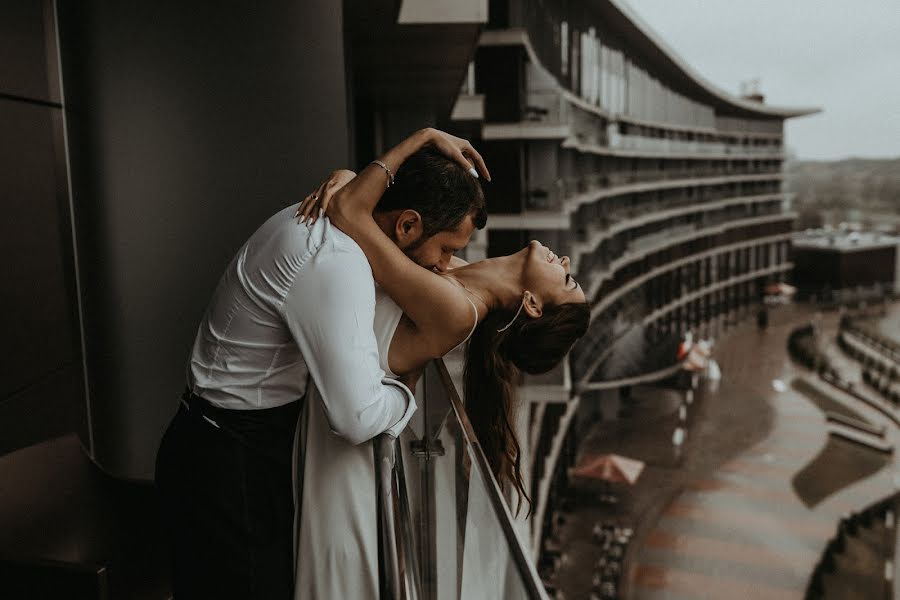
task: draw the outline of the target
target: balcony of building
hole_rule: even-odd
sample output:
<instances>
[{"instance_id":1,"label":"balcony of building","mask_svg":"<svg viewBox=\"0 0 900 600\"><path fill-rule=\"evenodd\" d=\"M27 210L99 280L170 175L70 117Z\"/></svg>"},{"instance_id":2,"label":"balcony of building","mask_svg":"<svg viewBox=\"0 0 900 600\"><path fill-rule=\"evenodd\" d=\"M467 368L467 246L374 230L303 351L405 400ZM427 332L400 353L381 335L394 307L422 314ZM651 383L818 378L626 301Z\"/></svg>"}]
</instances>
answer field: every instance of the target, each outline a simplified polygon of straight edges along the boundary
<instances>
[{"instance_id":1,"label":"balcony of building","mask_svg":"<svg viewBox=\"0 0 900 600\"><path fill-rule=\"evenodd\" d=\"M639 313L648 323L676 308L683 299L697 295L697 290L716 291L748 273L760 273L789 268L788 232L766 236L752 235L747 240L718 245L712 240L705 240L700 244L678 247L631 264L619 274L604 283L593 307L594 318L599 328L604 314L616 316L622 314ZM584 353L582 349L576 347L576 354ZM597 345L603 345L603 341L597 341ZM748 232L735 232L739 235Z\"/></svg>"},{"instance_id":2,"label":"balcony of building","mask_svg":"<svg viewBox=\"0 0 900 600\"><path fill-rule=\"evenodd\" d=\"M648 282L663 289L653 293L685 293L696 284L692 281L712 281L730 277L742 262L752 262L758 265L787 263L789 233L779 233L763 236L757 231L746 236L744 232L736 232L732 239L747 237L745 241L732 241L728 243L716 243L709 239L668 250L663 253L629 265L601 284L596 296L597 300L592 308L593 315L598 315L614 306L619 300ZM694 271L699 279L692 279L687 276L692 264L703 265L702 270ZM660 302L652 299L650 304Z\"/></svg>"},{"instance_id":3,"label":"balcony of building","mask_svg":"<svg viewBox=\"0 0 900 600\"><path fill-rule=\"evenodd\" d=\"M669 364L664 361L647 364L635 363L631 372L621 372L602 368L605 363L619 351L624 340L635 331L659 331L679 337L685 332L699 328L711 328L714 320L758 303L764 285L784 278L793 266L791 262L784 261L767 267L744 269L727 278L671 295L670 299L653 309L639 314L632 311L625 311L625 323L635 323L630 326L624 325L616 310L626 303L620 301L605 316L601 315L573 353L571 360L576 390L609 389L624 386L623 380L638 378L643 374L662 371L676 363L674 356L668 354ZM646 289L636 288L626 298L645 298Z\"/></svg>"},{"instance_id":4,"label":"balcony of building","mask_svg":"<svg viewBox=\"0 0 900 600\"><path fill-rule=\"evenodd\" d=\"M532 88L533 82L538 79L546 85L546 80L540 78L530 63L526 75L525 103L516 121L500 123L486 122L481 131L484 140L529 140L558 139L567 147L594 154L629 157L707 158L724 160L761 158L780 159L784 156L780 135L758 135L735 132L720 132L708 129L694 130L667 127L650 121L626 120L593 110L560 89Z\"/></svg>"},{"instance_id":5,"label":"balcony of building","mask_svg":"<svg viewBox=\"0 0 900 600\"><path fill-rule=\"evenodd\" d=\"M603 202L583 207L574 219L575 223L583 224L574 233L575 240L567 250L572 261L572 271L579 272L582 255L592 253L606 243L612 246L620 246L620 240L627 240L625 244L639 244L638 238L671 228L676 230L684 226L684 222L706 227L729 221L782 213L787 195L780 193L732 197L733 192L725 191L712 192L704 198L692 197L685 194L677 194L665 200L653 199L643 202L636 202L631 199L618 198L611 202Z\"/></svg>"},{"instance_id":6,"label":"balcony of building","mask_svg":"<svg viewBox=\"0 0 900 600\"><path fill-rule=\"evenodd\" d=\"M580 265L582 256L587 258L587 268L575 271L587 281L595 279L591 275L599 267L614 271L633 260L636 255L644 255L694 239L720 232L725 228L731 228L776 220L793 218L793 213L783 213L778 202L733 205L714 210L684 214L667 219L655 219L642 224L602 236L597 244L586 246L576 259Z\"/></svg>"},{"instance_id":7,"label":"balcony of building","mask_svg":"<svg viewBox=\"0 0 900 600\"><path fill-rule=\"evenodd\" d=\"M582 253L588 253L600 246L603 242L623 233L648 226L670 222L675 223L682 219L705 220L708 214L710 219L715 220L717 214L732 213L737 218L779 213L783 202L781 193L772 195L746 196L702 203L692 203L679 208L665 208L666 204L654 206L650 203L646 206L647 212L642 214L634 209L627 209L612 217L607 226L597 225L592 221L581 221L589 224L580 233L580 240L574 244L572 250L574 270L578 270Z\"/></svg>"},{"instance_id":8,"label":"balcony of building","mask_svg":"<svg viewBox=\"0 0 900 600\"><path fill-rule=\"evenodd\" d=\"M704 157L727 159L750 159L760 157L770 159L783 159L783 152L780 144L740 143L717 140L716 136L708 135L686 136L677 137L671 134L667 136L636 133L621 133L610 141L610 150L618 155L641 156L667 156L683 158ZM693 137L702 139L682 139L685 137Z\"/></svg>"},{"instance_id":9,"label":"balcony of building","mask_svg":"<svg viewBox=\"0 0 900 600\"><path fill-rule=\"evenodd\" d=\"M399 439L384 435L376 439L376 471L379 475L380 561L379 580L387 597L413 600L484 597L539 600L547 598L528 549L528 522L515 517L515 501L498 485L470 424L455 383L442 361L429 365L417 392L418 412ZM90 460L73 434L6 454L0 461L0 475L18 485L0 494L0 596L11 598L169 598L168 548L160 536L158 508L153 486L119 481L101 472Z\"/></svg>"},{"instance_id":10,"label":"balcony of building","mask_svg":"<svg viewBox=\"0 0 900 600\"><path fill-rule=\"evenodd\" d=\"M706 198L705 189L728 186L734 199L762 193L778 193L783 175L777 166L755 166L733 167L719 168L622 170L613 172L589 172L578 176L539 180L532 184L528 182L517 203L507 202L506 211L492 214L490 224L491 230L516 229L570 229L581 217L579 209L607 199L665 192L671 190L683 190Z\"/></svg>"},{"instance_id":11,"label":"balcony of building","mask_svg":"<svg viewBox=\"0 0 900 600\"><path fill-rule=\"evenodd\" d=\"M720 215L716 221L688 223L675 227L651 227L645 235L629 238L630 231L601 244L592 252L584 255L580 259L578 276L590 298L594 298L599 302L604 301L609 290L603 286L608 282L626 283L629 279L629 275L645 268L654 268L665 264L667 260L680 258L686 251L714 249L717 245L725 246L739 240L747 240L779 233L788 234L795 214L775 210L770 214L734 220Z\"/></svg>"},{"instance_id":12,"label":"balcony of building","mask_svg":"<svg viewBox=\"0 0 900 600\"><path fill-rule=\"evenodd\" d=\"M491 226L512 227L515 223L554 222L568 224L565 218L582 206L610 197L685 188L705 188L713 186L734 185L735 196L744 195L738 185L759 182L779 182L783 177L779 165L765 162L754 162L713 165L704 161L697 163L682 161L671 163L656 161L637 161L614 159L576 160L562 152L550 167L545 165L540 169L528 169L528 178L524 183L523 198L517 204L510 203L497 216L499 222ZM528 148L528 164L539 162L548 154L557 154L545 148ZM524 221L517 221L503 212L513 213Z\"/></svg>"},{"instance_id":13,"label":"balcony of building","mask_svg":"<svg viewBox=\"0 0 900 600\"><path fill-rule=\"evenodd\" d=\"M778 181L750 182L658 190L600 198L597 202L582 204L574 215L577 223L594 225L600 223L611 229L627 229L635 225L698 211L702 212L733 205L763 203L779 201L787 208L792 195L782 193Z\"/></svg>"}]
</instances>

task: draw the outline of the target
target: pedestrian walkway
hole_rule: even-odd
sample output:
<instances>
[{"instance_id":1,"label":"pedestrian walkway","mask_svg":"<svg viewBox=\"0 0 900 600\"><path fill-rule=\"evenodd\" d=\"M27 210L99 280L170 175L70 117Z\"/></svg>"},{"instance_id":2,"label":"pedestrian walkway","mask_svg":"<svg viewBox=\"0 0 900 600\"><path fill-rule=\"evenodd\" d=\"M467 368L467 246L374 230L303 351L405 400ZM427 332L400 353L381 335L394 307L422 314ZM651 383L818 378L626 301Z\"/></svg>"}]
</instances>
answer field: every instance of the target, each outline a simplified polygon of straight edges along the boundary
<instances>
[{"instance_id":1,"label":"pedestrian walkway","mask_svg":"<svg viewBox=\"0 0 900 600\"><path fill-rule=\"evenodd\" d=\"M842 514L861 508L893 491L892 470L883 468L890 460L854 443L829 437L821 409L791 386L779 393L770 387L765 395L773 414L772 427L765 439L720 466L706 478L695 481L664 512L636 560L632 598L801 598L816 562ZM786 337L792 327L804 323L800 312L796 321L789 319L767 331L767 340L752 344L748 336L731 335L716 353L724 363L733 362L734 354L742 355L756 368L730 369L723 364L723 375L728 383L717 394L741 394L742 388L771 386L774 379L791 380L799 370L786 357ZM814 494L803 487L815 487L834 478L850 484L810 508L803 499ZM863 410L863 417L880 423L880 416ZM836 316L827 315L823 322L829 326ZM763 353L765 360L754 360Z\"/></svg>"},{"instance_id":2,"label":"pedestrian walkway","mask_svg":"<svg viewBox=\"0 0 900 600\"><path fill-rule=\"evenodd\" d=\"M713 351L724 376L717 390L701 392L690 409L688 439L680 459L672 456L670 439L677 417L598 423L580 453L615 452L648 461L647 470L634 488L620 491L621 501L614 507L596 505L596 490L579 483L571 500L572 516L562 532L568 559L558 575L567 598L588 598L591 587L591 526L596 520L613 518L636 529L625 563L628 570L620 592L630 598L802 598L811 572L843 513L861 508L894 491L890 457L830 436L822 410L789 382L805 370L792 364L787 355L787 338L792 328L808 322L814 311L791 305L773 312L769 329L759 332L752 323L735 327ZM849 484L838 490L806 489L827 478L839 479ZM879 414L863 410L858 416L881 425Z\"/></svg>"},{"instance_id":3,"label":"pedestrian walkway","mask_svg":"<svg viewBox=\"0 0 900 600\"><path fill-rule=\"evenodd\" d=\"M877 320L877 330L882 334L900 343L900 303L895 303L888 306L886 313L884 316Z\"/></svg>"},{"instance_id":4,"label":"pedestrian walkway","mask_svg":"<svg viewBox=\"0 0 900 600\"><path fill-rule=\"evenodd\" d=\"M888 472L855 484L810 510L794 490L794 477L829 442L820 411L792 390L772 399L776 415L775 426L769 436L750 450L724 464L707 478L692 482L684 493L665 510L638 557L633 589L635 598L669 598L672 591L692 598L801 598L809 577L827 541L834 533L837 521L845 513L859 509L892 491L892 481ZM843 441L833 441L849 454L870 452ZM819 476L827 477L828 465L821 465Z\"/></svg>"}]
</instances>

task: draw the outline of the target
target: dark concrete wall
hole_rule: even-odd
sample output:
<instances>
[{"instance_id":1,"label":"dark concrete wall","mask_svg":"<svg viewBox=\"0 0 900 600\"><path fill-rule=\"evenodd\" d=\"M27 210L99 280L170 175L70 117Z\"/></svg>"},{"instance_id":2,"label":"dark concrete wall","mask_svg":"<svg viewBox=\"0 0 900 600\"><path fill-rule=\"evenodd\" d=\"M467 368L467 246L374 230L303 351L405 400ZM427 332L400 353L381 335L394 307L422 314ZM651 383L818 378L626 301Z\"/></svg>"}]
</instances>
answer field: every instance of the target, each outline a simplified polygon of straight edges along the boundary
<instances>
[{"instance_id":1,"label":"dark concrete wall","mask_svg":"<svg viewBox=\"0 0 900 600\"><path fill-rule=\"evenodd\" d=\"M0 251L4 259L0 265L0 329L3 333L3 349L0 353L0 454L75 430L86 440L86 416L74 273L55 28L52 2L37 0L5 0L0 3L0 205Z\"/></svg>"},{"instance_id":2,"label":"dark concrete wall","mask_svg":"<svg viewBox=\"0 0 900 600\"><path fill-rule=\"evenodd\" d=\"M794 274L795 280L801 288L817 289L826 286L833 290L893 282L895 277L897 251L895 247L860 249L849 251L839 251L832 249L795 248L793 249Z\"/></svg>"},{"instance_id":3,"label":"dark concrete wall","mask_svg":"<svg viewBox=\"0 0 900 600\"><path fill-rule=\"evenodd\" d=\"M270 213L301 198L333 168L347 164L349 151L341 2L272 0L263 3L199 2L119 2L95 0L60 0L59 13L65 98L73 179L73 191L83 287L94 459L115 476L151 478L158 441L177 404L196 327L219 277L238 247Z\"/></svg>"},{"instance_id":4,"label":"dark concrete wall","mask_svg":"<svg viewBox=\"0 0 900 600\"><path fill-rule=\"evenodd\" d=\"M523 120L523 112L526 102L525 54L523 48L516 46L488 46L478 48L475 61L476 90L485 97L484 104L485 123L511 123Z\"/></svg>"},{"instance_id":5,"label":"dark concrete wall","mask_svg":"<svg viewBox=\"0 0 900 600\"><path fill-rule=\"evenodd\" d=\"M896 247L884 247L852 252L846 252L842 254L840 265L841 287L869 286L878 283L889 283L894 281L895 273Z\"/></svg>"}]
</instances>

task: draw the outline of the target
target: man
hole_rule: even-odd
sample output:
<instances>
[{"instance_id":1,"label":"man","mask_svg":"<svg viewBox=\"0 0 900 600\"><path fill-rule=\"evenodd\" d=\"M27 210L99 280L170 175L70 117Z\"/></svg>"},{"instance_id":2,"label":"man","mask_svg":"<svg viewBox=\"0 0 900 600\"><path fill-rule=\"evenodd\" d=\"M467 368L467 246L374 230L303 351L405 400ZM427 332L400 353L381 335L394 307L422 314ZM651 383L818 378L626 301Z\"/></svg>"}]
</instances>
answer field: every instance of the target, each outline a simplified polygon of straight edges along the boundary
<instances>
[{"instance_id":1,"label":"man","mask_svg":"<svg viewBox=\"0 0 900 600\"><path fill-rule=\"evenodd\" d=\"M293 517L291 450L301 402L311 384L316 386L331 430L353 443L361 443L385 431L397 436L417 407L405 383L383 379L373 328L375 283L363 252L351 239L322 218L312 227L297 226L291 206L271 217L245 243L222 276L198 331L188 369L188 390L163 439L157 459L157 482L173 534L175 555L174 589L176 598L290 598L293 590L292 533ZM445 149L453 147L456 164L427 148L407 158L396 174L382 161L390 185L375 213L384 232L417 263L426 268L446 269L452 256L486 220L482 191L470 173L462 150L480 159L466 141L430 129L416 133Z\"/></svg>"}]
</instances>

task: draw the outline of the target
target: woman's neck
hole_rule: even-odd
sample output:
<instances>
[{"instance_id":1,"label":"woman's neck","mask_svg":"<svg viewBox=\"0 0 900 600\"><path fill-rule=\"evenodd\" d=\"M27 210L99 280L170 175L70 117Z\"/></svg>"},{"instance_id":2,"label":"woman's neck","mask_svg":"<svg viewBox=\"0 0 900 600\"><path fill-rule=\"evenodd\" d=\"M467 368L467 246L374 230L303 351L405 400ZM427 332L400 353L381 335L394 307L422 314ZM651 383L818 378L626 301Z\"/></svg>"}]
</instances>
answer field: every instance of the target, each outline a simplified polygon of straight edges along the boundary
<instances>
[{"instance_id":1,"label":"woman's neck","mask_svg":"<svg viewBox=\"0 0 900 600\"><path fill-rule=\"evenodd\" d=\"M503 308L514 311L522 301L522 292L521 275L524 264L524 259L517 254L509 256L497 257L479 261L450 271L446 276L453 278L482 301L489 311Z\"/></svg>"}]
</instances>

